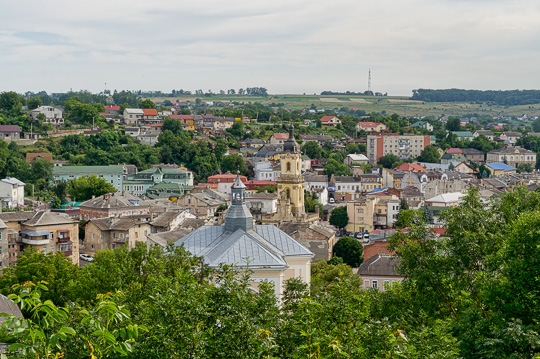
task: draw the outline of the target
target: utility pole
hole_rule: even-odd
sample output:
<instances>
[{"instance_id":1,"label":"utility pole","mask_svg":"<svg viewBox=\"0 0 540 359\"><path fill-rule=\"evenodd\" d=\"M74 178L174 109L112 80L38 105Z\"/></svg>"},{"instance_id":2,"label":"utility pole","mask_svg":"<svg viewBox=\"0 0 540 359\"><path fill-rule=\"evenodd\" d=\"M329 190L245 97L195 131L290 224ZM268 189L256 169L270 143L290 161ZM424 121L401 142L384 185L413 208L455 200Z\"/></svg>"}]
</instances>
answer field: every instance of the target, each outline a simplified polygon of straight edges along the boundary
<instances>
[{"instance_id":1,"label":"utility pole","mask_svg":"<svg viewBox=\"0 0 540 359\"><path fill-rule=\"evenodd\" d=\"M369 68L368 73L368 95L371 96L371 72Z\"/></svg>"}]
</instances>

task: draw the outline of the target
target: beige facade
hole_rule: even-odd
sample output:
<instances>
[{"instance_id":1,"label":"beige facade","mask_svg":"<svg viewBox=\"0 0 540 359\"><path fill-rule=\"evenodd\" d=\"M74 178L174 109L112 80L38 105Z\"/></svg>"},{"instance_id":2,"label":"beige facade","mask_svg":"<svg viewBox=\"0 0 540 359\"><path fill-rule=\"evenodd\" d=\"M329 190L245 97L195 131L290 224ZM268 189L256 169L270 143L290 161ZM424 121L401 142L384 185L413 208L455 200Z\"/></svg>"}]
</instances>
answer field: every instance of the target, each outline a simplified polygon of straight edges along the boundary
<instances>
[{"instance_id":1,"label":"beige facade","mask_svg":"<svg viewBox=\"0 0 540 359\"><path fill-rule=\"evenodd\" d=\"M402 135L392 134L387 135L371 135L367 136L367 156L371 165L376 164L382 156L389 154L393 154L397 156L401 159L417 158L425 147L431 144L431 140L430 136L406 134Z\"/></svg>"},{"instance_id":2,"label":"beige facade","mask_svg":"<svg viewBox=\"0 0 540 359\"><path fill-rule=\"evenodd\" d=\"M364 131L369 133L376 132L382 132L387 130L387 126L382 123L378 122L358 122L356 126L356 130L359 131L363 130Z\"/></svg>"},{"instance_id":3,"label":"beige facade","mask_svg":"<svg viewBox=\"0 0 540 359\"><path fill-rule=\"evenodd\" d=\"M346 203L347 209L347 213L349 218L349 222L346 227L347 232L364 232L366 231L371 232L374 228L374 220L375 206L378 200L377 198L364 197L364 198L354 201L350 201Z\"/></svg>"},{"instance_id":4,"label":"beige facade","mask_svg":"<svg viewBox=\"0 0 540 359\"><path fill-rule=\"evenodd\" d=\"M15 264L17 255L21 253L27 248L33 248L46 254L51 253L61 253L70 258L74 264L79 264L79 241L78 222L69 218L54 213L41 211L39 212L19 212L3 213L0 217L4 222L8 229L9 260L10 264Z\"/></svg>"},{"instance_id":5,"label":"beige facade","mask_svg":"<svg viewBox=\"0 0 540 359\"><path fill-rule=\"evenodd\" d=\"M516 167L520 164L530 164L534 168L536 164L537 156L535 152L531 151L519 146L506 146L500 149L491 151L487 153L486 163L506 162L510 166Z\"/></svg>"},{"instance_id":6,"label":"beige facade","mask_svg":"<svg viewBox=\"0 0 540 359\"><path fill-rule=\"evenodd\" d=\"M219 206L224 205L230 205L230 196L220 194L213 190L209 189L200 189L196 188L176 201L179 207L184 208L190 213L194 215L199 219L210 219L214 217Z\"/></svg>"},{"instance_id":7,"label":"beige facade","mask_svg":"<svg viewBox=\"0 0 540 359\"><path fill-rule=\"evenodd\" d=\"M131 194L127 193L120 194L118 193L109 193L102 196L85 201L79 205L80 211L81 219L88 220L96 218L121 217L136 215L150 214L150 206L139 198Z\"/></svg>"},{"instance_id":8,"label":"beige facade","mask_svg":"<svg viewBox=\"0 0 540 359\"><path fill-rule=\"evenodd\" d=\"M131 218L118 218L113 217L109 218L95 219L89 221L85 227L85 252L92 254L105 249L113 250L123 245L127 245L128 249L134 248L137 242L146 242L146 236L151 233L151 227L150 223Z\"/></svg>"}]
</instances>

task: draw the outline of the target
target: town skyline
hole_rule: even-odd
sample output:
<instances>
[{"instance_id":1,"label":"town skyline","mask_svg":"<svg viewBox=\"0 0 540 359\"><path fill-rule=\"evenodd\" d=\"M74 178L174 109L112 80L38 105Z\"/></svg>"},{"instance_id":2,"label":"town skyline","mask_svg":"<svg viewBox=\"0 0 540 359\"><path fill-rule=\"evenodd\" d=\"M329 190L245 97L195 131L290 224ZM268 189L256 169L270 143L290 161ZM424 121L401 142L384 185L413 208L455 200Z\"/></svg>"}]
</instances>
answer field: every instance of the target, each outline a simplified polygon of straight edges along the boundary
<instances>
[{"instance_id":1,"label":"town skyline","mask_svg":"<svg viewBox=\"0 0 540 359\"><path fill-rule=\"evenodd\" d=\"M70 89L98 92L108 89L170 90L179 88L202 91L263 86L272 94L319 93L326 90L362 92L368 90L368 72L371 68L372 90L396 96L409 96L415 88L458 88L488 90L535 89L540 72L534 61L538 54L536 43L540 27L537 21L540 5L531 1L504 2L424 0L371 4L344 1L316 4L306 1L262 3L242 1L227 2L227 6L217 2L204 3L162 2L158 8L152 3L98 2L90 6L54 1L49 3L31 2L32 12L28 12L28 4L13 3L3 9L0 42L4 51L0 56L1 90L66 92Z\"/></svg>"}]
</instances>

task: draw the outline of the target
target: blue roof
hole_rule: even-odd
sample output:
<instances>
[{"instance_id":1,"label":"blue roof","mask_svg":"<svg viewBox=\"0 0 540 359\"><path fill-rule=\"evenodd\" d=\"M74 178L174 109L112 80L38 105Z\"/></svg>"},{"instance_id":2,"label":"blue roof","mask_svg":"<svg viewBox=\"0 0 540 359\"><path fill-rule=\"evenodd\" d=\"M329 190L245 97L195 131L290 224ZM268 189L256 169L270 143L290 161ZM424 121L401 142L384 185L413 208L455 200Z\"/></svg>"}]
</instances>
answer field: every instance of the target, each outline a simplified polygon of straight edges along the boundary
<instances>
[{"instance_id":1,"label":"blue roof","mask_svg":"<svg viewBox=\"0 0 540 359\"><path fill-rule=\"evenodd\" d=\"M484 165L494 170L515 171L517 169L513 167L506 164L502 162L497 162L495 163L487 163Z\"/></svg>"}]
</instances>

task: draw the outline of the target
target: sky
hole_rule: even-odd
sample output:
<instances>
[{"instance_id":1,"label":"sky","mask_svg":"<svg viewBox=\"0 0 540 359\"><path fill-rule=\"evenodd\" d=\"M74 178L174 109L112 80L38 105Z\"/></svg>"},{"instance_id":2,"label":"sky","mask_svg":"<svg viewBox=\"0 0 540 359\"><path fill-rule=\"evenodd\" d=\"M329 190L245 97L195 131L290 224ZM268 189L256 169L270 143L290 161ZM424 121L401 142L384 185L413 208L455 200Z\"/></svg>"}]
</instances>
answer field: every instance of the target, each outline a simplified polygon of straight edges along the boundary
<instances>
[{"instance_id":1,"label":"sky","mask_svg":"<svg viewBox=\"0 0 540 359\"><path fill-rule=\"evenodd\" d=\"M315 1L311 0L200 0L196 1L172 0L125 0L94 1L32 0L14 1L0 0L0 91L33 91L62 92L84 90L99 92L105 90L158 90L169 92L173 89L213 91L251 87L266 87L271 94L319 93L323 91L365 91L368 87L368 71L371 70L371 87L373 91L408 97L416 88L457 88L491 90L520 89L538 89L540 77L540 0L380 0L376 1L356 0Z\"/></svg>"}]
</instances>

